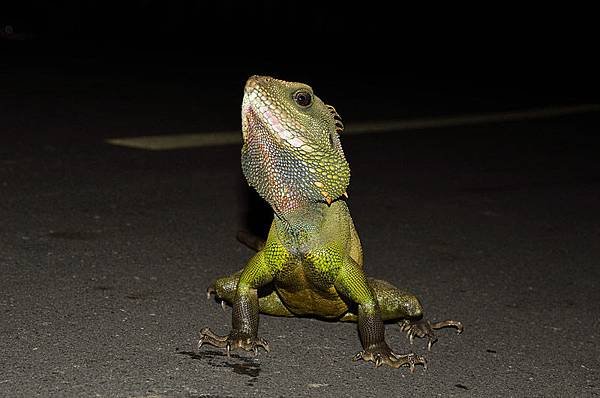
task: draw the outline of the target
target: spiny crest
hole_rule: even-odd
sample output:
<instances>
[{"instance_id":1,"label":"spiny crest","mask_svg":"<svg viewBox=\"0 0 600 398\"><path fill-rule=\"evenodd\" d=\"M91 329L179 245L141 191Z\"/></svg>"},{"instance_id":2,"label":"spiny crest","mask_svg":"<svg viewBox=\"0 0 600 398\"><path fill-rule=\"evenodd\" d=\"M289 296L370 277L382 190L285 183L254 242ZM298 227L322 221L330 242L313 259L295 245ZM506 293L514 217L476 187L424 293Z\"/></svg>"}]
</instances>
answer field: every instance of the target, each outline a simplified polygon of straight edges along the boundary
<instances>
[{"instance_id":1,"label":"spiny crest","mask_svg":"<svg viewBox=\"0 0 600 398\"><path fill-rule=\"evenodd\" d=\"M338 113L335 108L331 105L326 104L327 107L331 113L334 119L335 123L336 131L338 134L342 133L344 129L344 125L340 115Z\"/></svg>"}]
</instances>

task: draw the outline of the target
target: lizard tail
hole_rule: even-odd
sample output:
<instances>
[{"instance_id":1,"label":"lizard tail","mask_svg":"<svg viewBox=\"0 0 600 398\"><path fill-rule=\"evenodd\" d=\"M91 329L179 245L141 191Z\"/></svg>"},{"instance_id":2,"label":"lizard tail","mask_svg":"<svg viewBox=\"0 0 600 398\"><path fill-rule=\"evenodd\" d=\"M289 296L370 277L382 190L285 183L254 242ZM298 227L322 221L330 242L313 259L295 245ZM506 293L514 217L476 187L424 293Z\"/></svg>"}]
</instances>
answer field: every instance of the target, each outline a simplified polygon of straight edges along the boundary
<instances>
[{"instance_id":1,"label":"lizard tail","mask_svg":"<svg viewBox=\"0 0 600 398\"><path fill-rule=\"evenodd\" d=\"M265 245L265 241L259 237L252 234L246 231L239 231L236 237L238 241L250 248L258 252L263 249Z\"/></svg>"}]
</instances>

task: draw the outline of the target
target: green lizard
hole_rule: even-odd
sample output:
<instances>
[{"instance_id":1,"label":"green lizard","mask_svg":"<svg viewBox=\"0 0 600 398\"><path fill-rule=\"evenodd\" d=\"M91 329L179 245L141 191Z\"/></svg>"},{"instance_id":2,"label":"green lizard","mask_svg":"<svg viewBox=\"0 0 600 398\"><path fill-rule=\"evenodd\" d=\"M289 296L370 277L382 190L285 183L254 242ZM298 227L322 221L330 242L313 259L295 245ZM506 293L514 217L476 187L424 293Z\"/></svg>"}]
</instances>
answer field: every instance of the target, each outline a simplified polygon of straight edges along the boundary
<instances>
[{"instance_id":1,"label":"green lizard","mask_svg":"<svg viewBox=\"0 0 600 398\"><path fill-rule=\"evenodd\" d=\"M207 291L233 306L232 329L228 335L219 336L207 328L201 329L198 347L208 344L228 350L241 349L258 352L259 346L269 352L269 344L258 336L259 313L281 316L312 316L324 319L357 322L363 349L354 358L394 367L409 366L412 371L417 363L426 366L425 357L411 353L401 355L392 351L384 339L384 321L397 321L412 341L415 336L428 338L428 350L436 339L433 330L449 326L456 327L459 333L464 329L460 322L451 320L433 323L422 318L422 307L417 297L385 281L365 277L361 244L346 203L350 171L338 137L344 127L341 119L333 107L323 103L308 85L283 81L271 77L251 76L246 83L242 106L242 129L243 133L242 168L247 181L272 207L275 215L266 242L242 236L242 240L257 250L243 270L215 281Z\"/></svg>"}]
</instances>

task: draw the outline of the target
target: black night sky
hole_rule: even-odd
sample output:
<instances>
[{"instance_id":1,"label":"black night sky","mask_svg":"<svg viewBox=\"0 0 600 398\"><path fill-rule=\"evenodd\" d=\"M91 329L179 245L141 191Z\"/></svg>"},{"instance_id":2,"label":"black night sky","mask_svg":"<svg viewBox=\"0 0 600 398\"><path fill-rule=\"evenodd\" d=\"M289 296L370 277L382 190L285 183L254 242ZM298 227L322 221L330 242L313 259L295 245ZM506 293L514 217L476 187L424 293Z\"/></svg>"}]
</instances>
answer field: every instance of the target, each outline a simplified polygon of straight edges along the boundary
<instances>
[{"instance_id":1,"label":"black night sky","mask_svg":"<svg viewBox=\"0 0 600 398\"><path fill-rule=\"evenodd\" d=\"M184 1L166 2L140 0L123 2L90 1L74 2L4 2L0 7L0 22L3 63L33 62L38 63L67 62L72 59L90 59L118 65L139 64L149 67L175 65L196 66L199 71L228 69L247 70L260 68L288 74L293 70L300 77L317 75L325 80L354 78L361 81L378 80L384 75L391 87L416 81L434 85L444 82L460 82L465 88L503 91L507 87L518 87L532 94L594 96L596 84L595 38L598 32L588 12L577 9L520 7L415 7L382 2L352 5L342 2L215 1Z\"/></svg>"}]
</instances>

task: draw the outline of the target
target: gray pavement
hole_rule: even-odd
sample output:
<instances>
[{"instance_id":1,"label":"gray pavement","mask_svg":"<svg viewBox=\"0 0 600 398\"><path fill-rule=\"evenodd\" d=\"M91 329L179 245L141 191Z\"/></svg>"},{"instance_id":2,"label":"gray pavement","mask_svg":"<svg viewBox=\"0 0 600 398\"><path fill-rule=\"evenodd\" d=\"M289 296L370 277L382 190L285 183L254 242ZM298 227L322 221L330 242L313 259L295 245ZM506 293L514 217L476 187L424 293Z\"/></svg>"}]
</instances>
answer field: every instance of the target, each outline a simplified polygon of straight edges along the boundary
<instances>
[{"instance_id":1,"label":"gray pavement","mask_svg":"<svg viewBox=\"0 0 600 398\"><path fill-rule=\"evenodd\" d=\"M241 89L235 81L213 104L184 82L185 74L152 85L123 78L81 77L77 80L39 78L46 86L9 83L3 86L4 104L0 125L4 143L0 151L0 397L148 397L409 396L588 397L600 395L600 164L598 160L599 113L536 120L345 137L343 144L352 168L349 205L363 242L367 273L413 290L422 298L428 318L459 318L466 327L462 336L444 329L429 354L423 340L411 347L396 325L387 325L388 342L399 352L413 350L429 358L429 370L387 369L350 361L360 347L356 325L312 320L260 317L260 334L271 343L272 352L255 357L239 352L228 358L221 351L208 347L196 352L197 332L206 325L224 334L230 326L230 311L205 298L205 288L215 277L238 270L252 253L234 240L238 229L263 230L269 213L245 186L239 167L239 146L226 146L151 152L107 145L105 137L199 131L217 127L227 130L237 127ZM331 90L325 96L344 115L344 100ZM369 118L368 108L360 117Z\"/></svg>"}]
</instances>

